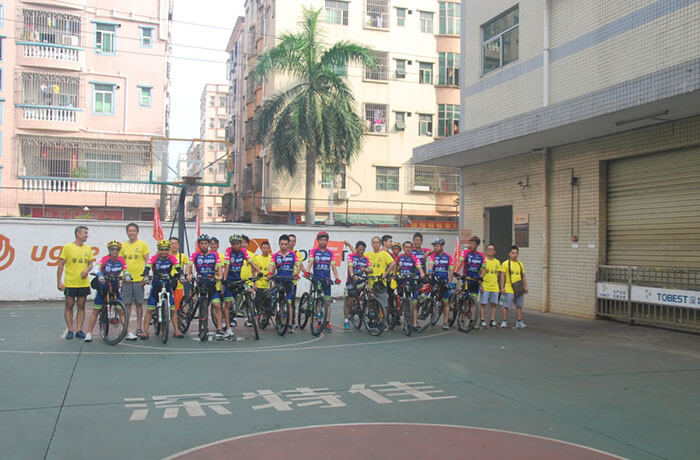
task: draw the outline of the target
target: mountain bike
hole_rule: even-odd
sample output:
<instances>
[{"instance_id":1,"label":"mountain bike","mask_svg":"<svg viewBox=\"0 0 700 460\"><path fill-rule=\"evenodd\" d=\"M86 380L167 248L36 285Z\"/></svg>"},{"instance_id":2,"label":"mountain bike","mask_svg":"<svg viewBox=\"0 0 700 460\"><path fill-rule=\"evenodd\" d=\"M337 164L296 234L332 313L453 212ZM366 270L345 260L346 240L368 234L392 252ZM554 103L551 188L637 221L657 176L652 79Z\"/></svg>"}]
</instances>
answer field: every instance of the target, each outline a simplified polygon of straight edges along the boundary
<instances>
[{"instance_id":1,"label":"mountain bike","mask_svg":"<svg viewBox=\"0 0 700 460\"><path fill-rule=\"evenodd\" d=\"M302 295L298 307L298 323L300 330L306 326L308 320L311 319L311 323L310 327L312 335L319 336L324 328L326 319L327 311L324 305L324 298L323 293L326 287L330 284L330 280L312 280L310 290Z\"/></svg>"},{"instance_id":2,"label":"mountain bike","mask_svg":"<svg viewBox=\"0 0 700 460\"><path fill-rule=\"evenodd\" d=\"M385 320L386 328L393 330L395 326L400 325L401 323L401 312L399 306L399 301L398 294L396 293L392 296L387 296L387 304L385 314ZM392 275L386 277L386 282L390 283L392 279L396 279L396 277Z\"/></svg>"},{"instance_id":3,"label":"mountain bike","mask_svg":"<svg viewBox=\"0 0 700 460\"><path fill-rule=\"evenodd\" d=\"M413 292L415 283L419 278L416 276L412 276L400 275L397 279L398 286L397 289L397 295L403 318L402 325L403 332L409 337L413 331Z\"/></svg>"},{"instance_id":4,"label":"mountain bike","mask_svg":"<svg viewBox=\"0 0 700 460\"><path fill-rule=\"evenodd\" d=\"M448 285L447 281L432 274L427 282L418 291L424 294L418 301L417 307L418 315L418 327L423 331L437 324L443 312L443 305L442 296L445 291L450 289Z\"/></svg>"},{"instance_id":5,"label":"mountain bike","mask_svg":"<svg viewBox=\"0 0 700 460\"><path fill-rule=\"evenodd\" d=\"M452 322L456 321L460 331L467 333L471 331L477 323L479 316L479 303L469 291L469 287L460 289L455 295L453 304L454 310ZM476 280L466 276L459 275L455 275L458 279L469 282L480 282L480 280Z\"/></svg>"},{"instance_id":6,"label":"mountain bike","mask_svg":"<svg viewBox=\"0 0 700 460\"><path fill-rule=\"evenodd\" d=\"M118 275L105 274L103 277L105 286L102 288L98 286L102 291L104 301L103 306L99 313L98 320L100 335L103 341L110 345L115 345L122 341L126 335L128 330L128 314L126 309L120 299L120 281L124 278Z\"/></svg>"},{"instance_id":7,"label":"mountain bike","mask_svg":"<svg viewBox=\"0 0 700 460\"><path fill-rule=\"evenodd\" d=\"M265 292L265 296L261 304L262 310L260 314L261 327L262 327L263 315L266 324L273 318L278 335L284 336L289 327L290 319L290 307L287 295L292 286L293 278L276 275L271 278L273 286Z\"/></svg>"},{"instance_id":8,"label":"mountain bike","mask_svg":"<svg viewBox=\"0 0 700 460\"><path fill-rule=\"evenodd\" d=\"M354 275L352 280L348 280L347 289L348 287L348 297L351 303L349 318L351 324L358 330L362 327L364 319L364 305L360 299L360 295L364 292L367 285L368 276L364 273L359 275Z\"/></svg>"},{"instance_id":9,"label":"mountain bike","mask_svg":"<svg viewBox=\"0 0 700 460\"><path fill-rule=\"evenodd\" d=\"M259 323L253 298L254 294L253 286L252 282L257 280L263 275L259 275L248 279L244 279L233 281L223 281L224 285L233 293L234 299L232 303L232 315L239 311L243 312L248 324L250 324L253 330L255 339L259 341ZM238 304L234 302L240 297Z\"/></svg>"},{"instance_id":10,"label":"mountain bike","mask_svg":"<svg viewBox=\"0 0 700 460\"><path fill-rule=\"evenodd\" d=\"M167 344L170 323L171 319L170 300L170 290L167 288L170 286L171 280L170 274L166 273L162 273L158 275L158 280L161 286L161 290L158 294L158 299L156 308L151 317L151 321L156 335L160 336L163 344Z\"/></svg>"},{"instance_id":11,"label":"mountain bike","mask_svg":"<svg viewBox=\"0 0 700 460\"><path fill-rule=\"evenodd\" d=\"M210 299L216 288L212 275L205 277L198 277L194 279L192 288L189 294L183 298L178 313L178 327L182 333L186 333L192 321L197 313L199 318L199 327L198 334L200 341L208 341L208 316Z\"/></svg>"},{"instance_id":12,"label":"mountain bike","mask_svg":"<svg viewBox=\"0 0 700 460\"><path fill-rule=\"evenodd\" d=\"M364 284L358 299L359 308L362 312L363 322L368 333L373 336L379 336L386 327L386 316L381 302L377 299L376 294L386 290L386 286L382 283L380 276L370 276L366 278L371 282Z\"/></svg>"}]
</instances>

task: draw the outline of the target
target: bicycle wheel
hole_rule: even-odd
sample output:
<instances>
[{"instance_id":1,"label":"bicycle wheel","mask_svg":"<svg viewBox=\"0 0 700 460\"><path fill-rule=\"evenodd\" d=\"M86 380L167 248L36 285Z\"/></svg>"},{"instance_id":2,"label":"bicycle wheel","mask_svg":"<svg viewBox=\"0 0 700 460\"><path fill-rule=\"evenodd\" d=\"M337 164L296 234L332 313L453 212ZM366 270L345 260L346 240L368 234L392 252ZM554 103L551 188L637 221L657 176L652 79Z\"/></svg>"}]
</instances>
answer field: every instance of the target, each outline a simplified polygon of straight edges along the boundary
<instances>
[{"instance_id":1,"label":"bicycle wheel","mask_svg":"<svg viewBox=\"0 0 700 460\"><path fill-rule=\"evenodd\" d=\"M259 305L258 312L258 323L261 330L265 329L269 323L272 310L271 300L264 296Z\"/></svg>"},{"instance_id":2,"label":"bicycle wheel","mask_svg":"<svg viewBox=\"0 0 700 460\"><path fill-rule=\"evenodd\" d=\"M279 336L284 336L287 331L289 324L290 319L289 316L289 305L286 298L282 297L276 299L274 306L275 316L275 324L276 330Z\"/></svg>"},{"instance_id":3,"label":"bicycle wheel","mask_svg":"<svg viewBox=\"0 0 700 460\"><path fill-rule=\"evenodd\" d=\"M298 312L297 315L297 324L299 328L303 330L308 322L309 316L309 292L302 294L297 307Z\"/></svg>"},{"instance_id":4,"label":"bicycle wheel","mask_svg":"<svg viewBox=\"0 0 700 460\"><path fill-rule=\"evenodd\" d=\"M449 312L448 323L451 328L454 324L457 317L456 312L458 308L459 298L456 294L450 295L449 304Z\"/></svg>"},{"instance_id":5,"label":"bicycle wheel","mask_svg":"<svg viewBox=\"0 0 700 460\"><path fill-rule=\"evenodd\" d=\"M158 308L162 309L160 329L162 343L167 344L169 334L170 318L170 306L167 302L163 302L165 303Z\"/></svg>"},{"instance_id":6,"label":"bicycle wheel","mask_svg":"<svg viewBox=\"0 0 700 460\"><path fill-rule=\"evenodd\" d=\"M458 327L460 331L467 333L471 331L475 325L478 318L479 308L478 304L471 295L468 295L464 303L460 307L460 308L456 314Z\"/></svg>"},{"instance_id":7,"label":"bicycle wheel","mask_svg":"<svg viewBox=\"0 0 700 460\"><path fill-rule=\"evenodd\" d=\"M435 301L432 297L426 297L428 298L419 299L417 305L417 327L422 331L426 330L433 325L432 318L437 307Z\"/></svg>"},{"instance_id":8,"label":"bicycle wheel","mask_svg":"<svg viewBox=\"0 0 700 460\"><path fill-rule=\"evenodd\" d=\"M442 302L439 301L431 297L432 302L432 306L430 322L430 326L435 326L438 322L442 314Z\"/></svg>"},{"instance_id":9,"label":"bicycle wheel","mask_svg":"<svg viewBox=\"0 0 700 460\"><path fill-rule=\"evenodd\" d=\"M375 299L369 299L364 308L363 322L369 334L373 336L379 336L383 331L385 327L385 319L384 310L380 302Z\"/></svg>"},{"instance_id":10,"label":"bicycle wheel","mask_svg":"<svg viewBox=\"0 0 700 460\"><path fill-rule=\"evenodd\" d=\"M201 297L198 302L199 320L199 325L198 336L201 342L208 341L208 320L209 322L208 313L207 298Z\"/></svg>"},{"instance_id":11,"label":"bicycle wheel","mask_svg":"<svg viewBox=\"0 0 700 460\"><path fill-rule=\"evenodd\" d=\"M99 325L101 338L106 343L110 345L115 345L122 341L126 335L128 330L128 312L120 300L111 300L108 304L104 305L99 317Z\"/></svg>"},{"instance_id":12,"label":"bicycle wheel","mask_svg":"<svg viewBox=\"0 0 700 460\"><path fill-rule=\"evenodd\" d=\"M355 328L359 330L362 326L363 322L363 308L358 298L354 297L356 298L352 298L352 304L350 312L350 321Z\"/></svg>"},{"instance_id":13,"label":"bicycle wheel","mask_svg":"<svg viewBox=\"0 0 700 460\"><path fill-rule=\"evenodd\" d=\"M325 309L323 303L323 299L315 299L314 306L311 312L311 324L310 326L312 335L318 337L323 331L325 323Z\"/></svg>"},{"instance_id":14,"label":"bicycle wheel","mask_svg":"<svg viewBox=\"0 0 700 460\"><path fill-rule=\"evenodd\" d=\"M259 340L260 337L259 334L258 322L256 317L254 308L250 300L246 299L244 302L244 311L246 315L247 319L252 326L254 333L255 340Z\"/></svg>"},{"instance_id":15,"label":"bicycle wheel","mask_svg":"<svg viewBox=\"0 0 700 460\"><path fill-rule=\"evenodd\" d=\"M397 323L398 317L394 299L390 298L388 301L388 304L386 308L386 316L385 318L386 322L386 326L389 330L393 330Z\"/></svg>"},{"instance_id":16,"label":"bicycle wheel","mask_svg":"<svg viewBox=\"0 0 700 460\"><path fill-rule=\"evenodd\" d=\"M413 331L413 306L411 300L407 298L402 298L401 301L402 310L403 318L403 330L406 335L410 336Z\"/></svg>"},{"instance_id":17,"label":"bicycle wheel","mask_svg":"<svg viewBox=\"0 0 700 460\"><path fill-rule=\"evenodd\" d=\"M178 328L182 334L186 333L194 317L196 310L196 304L192 295L190 294L182 299L177 313L178 317Z\"/></svg>"}]
</instances>

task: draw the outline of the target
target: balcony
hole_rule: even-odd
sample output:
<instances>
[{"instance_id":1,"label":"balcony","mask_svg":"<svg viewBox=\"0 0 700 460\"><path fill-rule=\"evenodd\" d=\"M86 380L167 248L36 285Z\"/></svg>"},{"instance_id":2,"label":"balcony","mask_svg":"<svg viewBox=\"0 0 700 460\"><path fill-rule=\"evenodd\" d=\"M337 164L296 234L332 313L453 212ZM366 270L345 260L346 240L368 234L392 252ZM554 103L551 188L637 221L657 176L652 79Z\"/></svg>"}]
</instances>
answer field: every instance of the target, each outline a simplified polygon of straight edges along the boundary
<instances>
[{"instance_id":1,"label":"balcony","mask_svg":"<svg viewBox=\"0 0 700 460\"><path fill-rule=\"evenodd\" d=\"M82 46L81 38L84 34L82 17L58 11L39 9L21 9L17 12L20 19L16 24L17 50L17 64L21 66L44 67L75 71L83 70L85 63L85 50Z\"/></svg>"},{"instance_id":2,"label":"balcony","mask_svg":"<svg viewBox=\"0 0 700 460\"><path fill-rule=\"evenodd\" d=\"M71 192L103 192L139 194L150 194L157 195L160 191L160 185L154 184L142 184L128 183L91 181L66 178L22 178L22 190L27 191Z\"/></svg>"},{"instance_id":3,"label":"balcony","mask_svg":"<svg viewBox=\"0 0 700 460\"><path fill-rule=\"evenodd\" d=\"M79 131L81 127L84 127L85 113L83 109L68 108L44 106L38 106L19 104L15 106L18 108L19 114L16 123L17 128L23 129L42 130L74 132Z\"/></svg>"}]
</instances>

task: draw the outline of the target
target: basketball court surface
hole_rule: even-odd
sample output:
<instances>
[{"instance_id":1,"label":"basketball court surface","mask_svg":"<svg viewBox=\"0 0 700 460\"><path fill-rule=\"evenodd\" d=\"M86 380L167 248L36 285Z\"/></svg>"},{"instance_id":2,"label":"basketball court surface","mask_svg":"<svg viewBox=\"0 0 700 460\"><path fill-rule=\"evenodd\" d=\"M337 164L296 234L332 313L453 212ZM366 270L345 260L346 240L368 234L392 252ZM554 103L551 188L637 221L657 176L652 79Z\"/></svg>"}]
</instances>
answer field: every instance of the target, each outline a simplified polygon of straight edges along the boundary
<instances>
[{"instance_id":1,"label":"basketball court surface","mask_svg":"<svg viewBox=\"0 0 700 460\"><path fill-rule=\"evenodd\" d=\"M343 333L340 303L333 306L334 333L315 338L307 330L280 338L269 326L255 342L245 325L236 327L237 340L202 343L190 336L163 344L154 339L107 346L96 336L92 343L60 338L64 330L61 303L1 304L0 310L0 459L126 458L347 459L395 459L494 458L525 459L696 458L700 447L700 336L527 312L527 330L501 329L474 330L468 334L436 328L409 338L394 330L373 338L363 330Z\"/></svg>"}]
</instances>

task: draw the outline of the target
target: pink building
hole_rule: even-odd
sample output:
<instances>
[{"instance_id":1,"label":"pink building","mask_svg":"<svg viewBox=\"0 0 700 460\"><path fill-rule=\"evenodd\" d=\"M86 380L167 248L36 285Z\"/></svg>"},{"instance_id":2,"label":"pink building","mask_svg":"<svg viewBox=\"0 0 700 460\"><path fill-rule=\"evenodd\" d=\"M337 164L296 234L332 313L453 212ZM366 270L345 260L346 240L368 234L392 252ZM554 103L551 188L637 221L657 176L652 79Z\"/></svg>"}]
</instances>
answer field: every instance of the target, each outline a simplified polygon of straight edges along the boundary
<instances>
[{"instance_id":1,"label":"pink building","mask_svg":"<svg viewBox=\"0 0 700 460\"><path fill-rule=\"evenodd\" d=\"M150 164L150 138L169 135L169 49L173 0L122 0L115 2L105 0L31 1L0 0L0 153L0 213L4 216L24 215L68 218L88 214L94 218L125 219L149 219L159 198L160 186L148 184Z\"/></svg>"}]
</instances>

